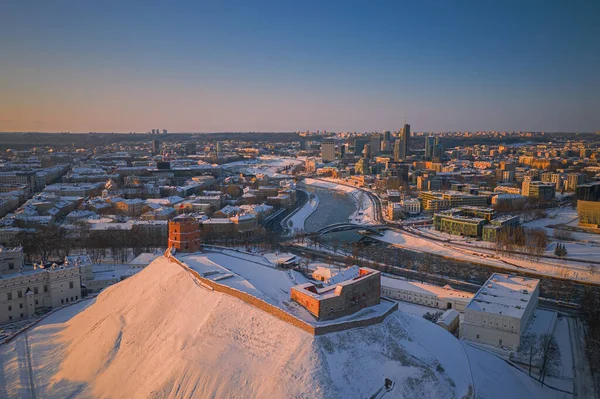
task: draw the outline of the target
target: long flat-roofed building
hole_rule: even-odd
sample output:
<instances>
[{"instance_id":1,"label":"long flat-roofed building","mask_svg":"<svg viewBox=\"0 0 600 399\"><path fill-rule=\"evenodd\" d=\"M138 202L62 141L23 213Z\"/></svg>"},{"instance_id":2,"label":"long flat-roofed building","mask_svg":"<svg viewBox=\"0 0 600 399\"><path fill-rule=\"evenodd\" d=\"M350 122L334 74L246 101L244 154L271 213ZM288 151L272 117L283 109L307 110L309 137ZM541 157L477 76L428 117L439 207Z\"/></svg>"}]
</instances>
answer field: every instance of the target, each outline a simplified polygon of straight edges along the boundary
<instances>
[{"instance_id":1,"label":"long flat-roofed building","mask_svg":"<svg viewBox=\"0 0 600 399\"><path fill-rule=\"evenodd\" d=\"M475 295L466 307L464 320L461 326L461 338L474 342L517 350L521 341L521 337L529 323L537 306L539 291L539 280L537 279L494 273Z\"/></svg>"},{"instance_id":2,"label":"long flat-roofed building","mask_svg":"<svg viewBox=\"0 0 600 399\"><path fill-rule=\"evenodd\" d=\"M443 309L455 309L460 312L464 311L467 305L473 297L474 294L468 292L457 290L448 285L441 287L430 284L390 277L386 276L382 276L381 281L381 290L382 296L397 300Z\"/></svg>"}]
</instances>

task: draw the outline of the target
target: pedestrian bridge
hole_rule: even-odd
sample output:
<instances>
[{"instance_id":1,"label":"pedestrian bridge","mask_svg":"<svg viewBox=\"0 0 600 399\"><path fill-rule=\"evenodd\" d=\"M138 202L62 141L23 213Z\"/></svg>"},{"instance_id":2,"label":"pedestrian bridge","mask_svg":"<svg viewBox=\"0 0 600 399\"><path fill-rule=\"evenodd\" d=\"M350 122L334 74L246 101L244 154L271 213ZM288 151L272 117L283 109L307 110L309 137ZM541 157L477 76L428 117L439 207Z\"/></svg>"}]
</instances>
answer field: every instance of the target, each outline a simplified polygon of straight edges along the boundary
<instances>
[{"instance_id":1,"label":"pedestrian bridge","mask_svg":"<svg viewBox=\"0 0 600 399\"><path fill-rule=\"evenodd\" d=\"M316 231L317 234L322 235L335 232L347 231L356 230L365 230L374 234L382 235L381 231L389 228L385 225L365 225L350 223L336 223L322 228Z\"/></svg>"}]
</instances>

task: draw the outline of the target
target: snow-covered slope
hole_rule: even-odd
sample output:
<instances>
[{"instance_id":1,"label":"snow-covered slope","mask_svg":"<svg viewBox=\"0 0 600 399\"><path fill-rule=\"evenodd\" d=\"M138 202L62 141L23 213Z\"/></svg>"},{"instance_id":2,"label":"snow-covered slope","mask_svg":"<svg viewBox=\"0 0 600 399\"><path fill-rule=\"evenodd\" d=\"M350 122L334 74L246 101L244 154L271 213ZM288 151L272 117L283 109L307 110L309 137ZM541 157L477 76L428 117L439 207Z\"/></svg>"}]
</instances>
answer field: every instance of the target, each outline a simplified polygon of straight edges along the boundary
<instances>
[{"instance_id":1,"label":"snow-covered slope","mask_svg":"<svg viewBox=\"0 0 600 399\"><path fill-rule=\"evenodd\" d=\"M468 362L460 342L438 327L422 319L397 312L378 325L316 337L283 322L235 298L203 288L182 268L161 256L140 273L106 290L86 307L79 305L55 313L34 329L0 348L0 397L36 397L185 398L193 397L286 398L352 398L369 397L381 388L386 377L395 381L395 388L385 397L436 398L464 397L472 383Z\"/></svg>"}]
</instances>

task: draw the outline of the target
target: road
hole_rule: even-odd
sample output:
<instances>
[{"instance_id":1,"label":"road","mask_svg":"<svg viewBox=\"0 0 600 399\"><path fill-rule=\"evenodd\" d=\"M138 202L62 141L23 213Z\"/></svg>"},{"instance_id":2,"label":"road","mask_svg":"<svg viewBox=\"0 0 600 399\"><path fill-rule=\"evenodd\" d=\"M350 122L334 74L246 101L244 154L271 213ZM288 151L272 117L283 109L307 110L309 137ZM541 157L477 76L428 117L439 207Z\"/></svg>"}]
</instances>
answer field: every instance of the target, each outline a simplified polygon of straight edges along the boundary
<instances>
[{"instance_id":1,"label":"road","mask_svg":"<svg viewBox=\"0 0 600 399\"><path fill-rule=\"evenodd\" d=\"M579 319L570 317L568 319L569 331L572 349L573 362L574 388L573 399L595 398L593 379L588 361L585 354L585 342L584 340L585 334L583 322Z\"/></svg>"}]
</instances>

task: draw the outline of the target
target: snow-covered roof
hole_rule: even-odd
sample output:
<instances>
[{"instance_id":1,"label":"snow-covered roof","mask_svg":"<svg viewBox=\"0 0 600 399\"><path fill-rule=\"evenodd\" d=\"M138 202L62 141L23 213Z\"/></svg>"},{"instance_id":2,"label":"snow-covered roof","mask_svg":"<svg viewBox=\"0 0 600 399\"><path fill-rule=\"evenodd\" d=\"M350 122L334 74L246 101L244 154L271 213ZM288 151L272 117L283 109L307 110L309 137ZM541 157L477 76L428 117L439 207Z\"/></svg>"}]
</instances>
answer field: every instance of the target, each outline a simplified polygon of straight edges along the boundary
<instances>
[{"instance_id":1,"label":"snow-covered roof","mask_svg":"<svg viewBox=\"0 0 600 399\"><path fill-rule=\"evenodd\" d=\"M466 310L471 310L518 318L521 318L528 304L532 299L534 293L539 283L538 279L514 276L504 274L494 273L480 289L467 306Z\"/></svg>"},{"instance_id":2,"label":"snow-covered roof","mask_svg":"<svg viewBox=\"0 0 600 399\"><path fill-rule=\"evenodd\" d=\"M402 279L389 277L385 275L381 277L381 284L382 288L390 288L422 294L426 294L435 296L441 299L461 299L466 301L471 299L475 295L471 293L455 289L449 285L445 285L443 288L435 285L413 281L409 281Z\"/></svg>"}]
</instances>

